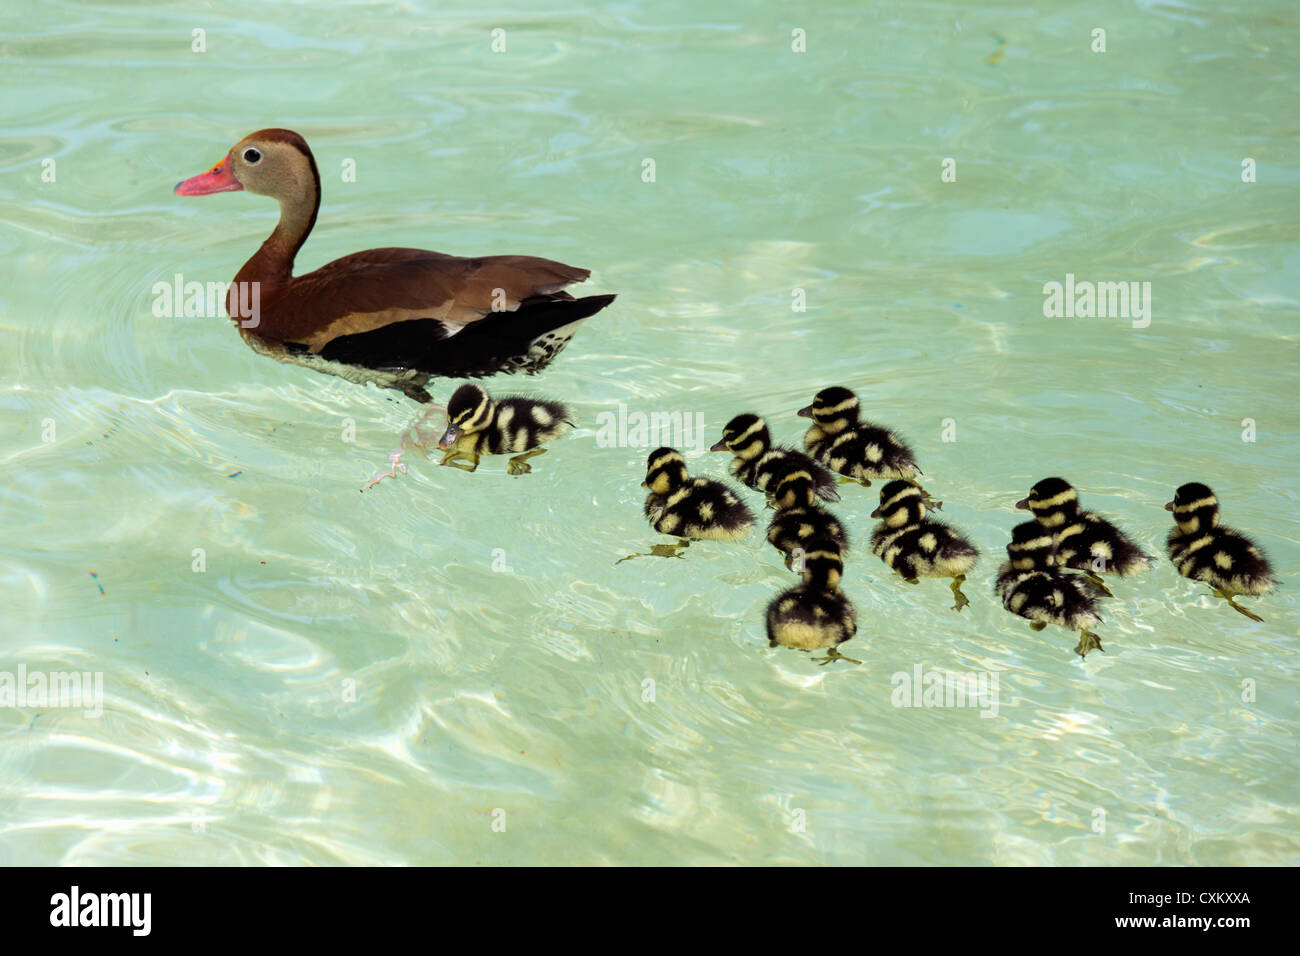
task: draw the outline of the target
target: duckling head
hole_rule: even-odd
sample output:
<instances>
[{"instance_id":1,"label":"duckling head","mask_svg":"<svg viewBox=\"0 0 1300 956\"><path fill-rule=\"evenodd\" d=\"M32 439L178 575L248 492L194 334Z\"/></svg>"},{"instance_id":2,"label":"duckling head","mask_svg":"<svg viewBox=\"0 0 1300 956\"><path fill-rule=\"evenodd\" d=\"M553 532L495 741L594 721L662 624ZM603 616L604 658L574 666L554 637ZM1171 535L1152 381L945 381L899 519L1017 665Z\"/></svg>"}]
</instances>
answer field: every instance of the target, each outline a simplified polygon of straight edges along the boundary
<instances>
[{"instance_id":1,"label":"duckling head","mask_svg":"<svg viewBox=\"0 0 1300 956\"><path fill-rule=\"evenodd\" d=\"M725 426L721 440L711 446L711 451L731 451L736 457L749 461L759 458L769 449L771 442L769 430L764 420L758 415L747 413L736 416Z\"/></svg>"},{"instance_id":2,"label":"duckling head","mask_svg":"<svg viewBox=\"0 0 1300 956\"><path fill-rule=\"evenodd\" d=\"M452 447L463 434L471 434L482 430L490 425L494 417L495 407L486 390L474 383L467 383L459 388L452 396L448 404L448 426L438 444L439 448L446 449Z\"/></svg>"},{"instance_id":3,"label":"duckling head","mask_svg":"<svg viewBox=\"0 0 1300 956\"><path fill-rule=\"evenodd\" d=\"M1219 520L1219 511L1217 499L1209 487L1201 483L1194 482L1182 485L1176 491L1174 500L1165 505L1165 510L1172 512L1180 531L1184 534L1201 532L1217 527Z\"/></svg>"},{"instance_id":4,"label":"duckling head","mask_svg":"<svg viewBox=\"0 0 1300 956\"><path fill-rule=\"evenodd\" d=\"M896 479L886 484L880 491L880 506L871 513L870 517L881 519L888 528L899 528L920 523L925 517L927 496L924 490L914 482L902 479Z\"/></svg>"},{"instance_id":5,"label":"duckling head","mask_svg":"<svg viewBox=\"0 0 1300 956\"><path fill-rule=\"evenodd\" d=\"M780 477L773 491L773 504L776 509L783 510L799 507L809 507L814 504L816 496L815 487L811 474L806 469L796 469L785 474Z\"/></svg>"},{"instance_id":6,"label":"duckling head","mask_svg":"<svg viewBox=\"0 0 1300 956\"><path fill-rule=\"evenodd\" d=\"M800 565L798 569L803 577L804 584L820 591L838 591L843 574L843 557L841 549L832 539L819 539L809 543L807 550L799 556Z\"/></svg>"},{"instance_id":7,"label":"duckling head","mask_svg":"<svg viewBox=\"0 0 1300 956\"><path fill-rule=\"evenodd\" d=\"M652 452L647 461L647 476L642 485L656 495L667 496L687 482L687 471L684 457L677 450L667 447L661 447Z\"/></svg>"},{"instance_id":8,"label":"duckling head","mask_svg":"<svg viewBox=\"0 0 1300 956\"><path fill-rule=\"evenodd\" d=\"M1042 570L1052 566L1055 553L1055 546L1052 533L1036 520L1020 523L1012 529L1012 540L1005 547L1013 569L1025 571L1032 570Z\"/></svg>"},{"instance_id":9,"label":"duckling head","mask_svg":"<svg viewBox=\"0 0 1300 956\"><path fill-rule=\"evenodd\" d=\"M1058 528L1064 526L1078 514L1079 508L1077 491L1064 479L1059 477L1050 477L1042 480L1033 485L1028 497L1017 502L1015 508L1022 510L1029 510L1037 521L1045 528Z\"/></svg>"},{"instance_id":10,"label":"duckling head","mask_svg":"<svg viewBox=\"0 0 1300 956\"><path fill-rule=\"evenodd\" d=\"M812 404L801 409L796 413L801 417L811 418L826 435L834 435L855 424L859 418L859 402L855 394L847 388L833 386L822 390L815 395Z\"/></svg>"}]
</instances>

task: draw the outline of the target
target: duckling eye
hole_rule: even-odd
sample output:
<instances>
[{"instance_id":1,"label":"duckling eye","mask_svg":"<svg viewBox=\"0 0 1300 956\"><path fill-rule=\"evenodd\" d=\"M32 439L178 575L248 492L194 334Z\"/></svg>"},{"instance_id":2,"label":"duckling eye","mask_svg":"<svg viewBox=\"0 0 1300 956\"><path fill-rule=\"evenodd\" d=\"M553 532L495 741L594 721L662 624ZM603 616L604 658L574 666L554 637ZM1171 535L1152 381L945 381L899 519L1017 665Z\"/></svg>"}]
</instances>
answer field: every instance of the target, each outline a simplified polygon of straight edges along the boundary
<instances>
[{"instance_id":1,"label":"duckling eye","mask_svg":"<svg viewBox=\"0 0 1300 956\"><path fill-rule=\"evenodd\" d=\"M248 147L243 151L242 158L251 165L257 163L261 160L262 156L259 150L253 147Z\"/></svg>"}]
</instances>

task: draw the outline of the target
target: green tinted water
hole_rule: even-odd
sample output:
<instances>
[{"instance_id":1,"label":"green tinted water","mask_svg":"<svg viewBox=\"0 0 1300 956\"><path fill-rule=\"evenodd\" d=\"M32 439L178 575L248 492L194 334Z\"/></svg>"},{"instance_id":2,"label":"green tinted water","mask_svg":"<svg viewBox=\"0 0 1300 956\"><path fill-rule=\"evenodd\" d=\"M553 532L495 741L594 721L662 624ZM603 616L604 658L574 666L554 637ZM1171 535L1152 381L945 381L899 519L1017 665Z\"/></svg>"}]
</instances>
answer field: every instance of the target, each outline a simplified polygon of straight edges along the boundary
<instances>
[{"instance_id":1,"label":"green tinted water","mask_svg":"<svg viewBox=\"0 0 1300 956\"><path fill-rule=\"evenodd\" d=\"M5 621L0 670L100 672L104 709L0 706L0 861L36 863L872 863L1243 864L1300 862L1297 774L1297 445L1296 14L1292 3L1035 5L675 3L583 7L396 4L214 6L11 2L0 15L5 136L0 145L0 251L5 256L0 570ZM323 209L299 270L370 245L539 254L594 268L591 290L621 293L541 378L492 381L573 402L583 426L516 480L495 460L472 475L418 461L407 475L358 494L414 413L409 401L257 357L224 318L155 315L155 282L228 280L274 225L275 204L247 193L180 200L171 185L210 166L245 133L272 124L300 130L312 144L325 179ZM724 457L698 452L737 411L761 411L784 441L802 434L794 411L826 384L854 386L870 414L909 435L946 514L987 552L965 587L973 605L955 615L942 581L905 586L865 550L876 491L848 487L838 513L858 541L844 583L861 616L849 663L818 668L805 654L765 646L763 607L794 580L764 541L692 546L685 561L614 561L657 540L640 515L645 445L604 441L599 422L657 412L707 424L687 445L692 469L719 476ZM1018 497L1046 475L1061 474L1154 551L1164 539L1173 487L1201 479L1274 557L1283 588L1251 604L1268 622L1254 625L1160 563L1142 578L1117 583L1101 630L1107 651L1079 662L1065 631L1031 632L990 594ZM1150 283L1150 319L1045 317L1043 286L1077 281ZM894 707L894 686L917 669L998 677L997 708Z\"/></svg>"}]
</instances>

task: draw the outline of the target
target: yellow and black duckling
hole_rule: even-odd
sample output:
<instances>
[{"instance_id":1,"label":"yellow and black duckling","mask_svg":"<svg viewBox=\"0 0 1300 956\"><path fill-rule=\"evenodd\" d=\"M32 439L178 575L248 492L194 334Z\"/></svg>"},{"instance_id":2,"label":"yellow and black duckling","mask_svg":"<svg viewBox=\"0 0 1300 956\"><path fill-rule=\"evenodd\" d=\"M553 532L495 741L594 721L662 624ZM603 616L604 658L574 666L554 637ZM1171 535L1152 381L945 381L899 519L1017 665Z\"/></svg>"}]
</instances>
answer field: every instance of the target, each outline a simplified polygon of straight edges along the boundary
<instances>
[{"instance_id":1,"label":"yellow and black duckling","mask_svg":"<svg viewBox=\"0 0 1300 956\"><path fill-rule=\"evenodd\" d=\"M1237 611L1260 623L1263 619L1235 602L1232 597L1239 594L1262 595L1274 589L1277 583L1270 561L1257 545L1238 531L1219 524L1219 511L1217 499L1209 487L1200 483L1187 483L1177 489L1174 500L1164 505L1165 509L1172 512L1176 523L1167 540L1167 554L1182 576L1208 584L1217 596L1224 598Z\"/></svg>"},{"instance_id":2,"label":"yellow and black duckling","mask_svg":"<svg viewBox=\"0 0 1300 956\"><path fill-rule=\"evenodd\" d=\"M817 496L826 501L838 501L840 497L834 477L823 467L808 456L795 450L773 444L766 422L759 416L748 413L735 416L724 428L723 437L709 449L714 452L731 451L735 458L730 467L731 473L747 486L770 494L780 476L794 469L804 470L811 476Z\"/></svg>"},{"instance_id":3,"label":"yellow and black duckling","mask_svg":"<svg viewBox=\"0 0 1300 956\"><path fill-rule=\"evenodd\" d=\"M852 638L857 630L856 609L839 588L843 561L833 545L827 549L813 552L805 559L804 584L781 593L769 603L766 612L766 626L770 646L784 646L802 650L827 650L827 656L813 659L823 665L833 660L862 663L839 654L838 645Z\"/></svg>"},{"instance_id":4,"label":"yellow and black duckling","mask_svg":"<svg viewBox=\"0 0 1300 956\"><path fill-rule=\"evenodd\" d=\"M1108 520L1093 512L1081 510L1076 490L1063 478L1051 477L1037 482L1031 489L1028 497L1017 502L1015 508L1030 511L1038 523L1053 535L1055 549L1054 566L1084 571L1095 588L1106 596L1113 596L1098 575L1102 573L1114 573L1122 578L1148 569L1151 559L1133 541Z\"/></svg>"},{"instance_id":5,"label":"yellow and black duckling","mask_svg":"<svg viewBox=\"0 0 1300 956\"><path fill-rule=\"evenodd\" d=\"M1074 651L1083 657L1094 648L1104 651L1098 636L1088 629L1102 622L1097 610L1097 592L1088 578L1063 573L1054 566L1054 538L1050 531L1036 521L1026 521L1012 529L1012 539L1006 548L1009 560L1000 567L994 588L1007 610L1030 621L1034 630L1043 630L1049 623L1080 631L1080 640Z\"/></svg>"},{"instance_id":6,"label":"yellow and black duckling","mask_svg":"<svg viewBox=\"0 0 1300 956\"><path fill-rule=\"evenodd\" d=\"M955 599L953 609L959 611L970 603L959 587L979 556L979 551L969 540L948 525L926 517L927 496L924 490L912 481L899 479L888 482L881 490L879 507L870 515L882 521L874 530L871 539L872 552L910 583L917 584L920 577L952 577L951 589Z\"/></svg>"},{"instance_id":7,"label":"yellow and black duckling","mask_svg":"<svg viewBox=\"0 0 1300 956\"><path fill-rule=\"evenodd\" d=\"M618 562L640 556L681 557L680 550L688 546L691 540L739 540L748 535L755 522L754 514L724 483L705 478L688 476L684 457L675 449L661 446L649 455L647 462L647 477L641 486L650 490L644 506L646 516L655 531L676 536L680 539L677 545L654 545L650 553L629 555Z\"/></svg>"},{"instance_id":8,"label":"yellow and black duckling","mask_svg":"<svg viewBox=\"0 0 1300 956\"><path fill-rule=\"evenodd\" d=\"M805 436L805 447L812 457L835 472L869 487L871 478L910 479L921 473L913 453L902 438L892 431L859 418L859 400L853 392L846 388L835 386L821 390L814 398L812 404L799 410L797 414L813 421Z\"/></svg>"},{"instance_id":9,"label":"yellow and black duckling","mask_svg":"<svg viewBox=\"0 0 1300 956\"><path fill-rule=\"evenodd\" d=\"M545 453L541 445L558 437L573 424L569 407L557 402L518 396L505 397L494 401L481 386L471 383L460 386L448 402L448 425L437 446L447 452L439 463L474 472L482 454L515 454L508 462L508 474L519 475L532 471L526 459ZM467 459L467 465L456 459Z\"/></svg>"},{"instance_id":10,"label":"yellow and black duckling","mask_svg":"<svg viewBox=\"0 0 1300 956\"><path fill-rule=\"evenodd\" d=\"M847 553L849 546L848 536L840 522L828 511L817 503L813 479L806 470L798 469L787 472L779 478L773 490L772 501L776 511L769 525L767 540L785 555L786 566L802 572L804 560L809 553L828 541L842 554Z\"/></svg>"}]
</instances>

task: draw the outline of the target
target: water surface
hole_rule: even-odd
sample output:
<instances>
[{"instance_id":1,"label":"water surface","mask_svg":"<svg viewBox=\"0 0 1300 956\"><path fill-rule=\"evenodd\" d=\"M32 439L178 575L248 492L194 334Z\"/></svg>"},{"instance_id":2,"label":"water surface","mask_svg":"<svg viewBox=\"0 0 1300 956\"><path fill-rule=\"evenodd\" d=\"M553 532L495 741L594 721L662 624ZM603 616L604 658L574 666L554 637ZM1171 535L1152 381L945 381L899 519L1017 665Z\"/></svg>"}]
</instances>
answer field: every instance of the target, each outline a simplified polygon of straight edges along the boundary
<instances>
[{"instance_id":1,"label":"water surface","mask_svg":"<svg viewBox=\"0 0 1300 956\"><path fill-rule=\"evenodd\" d=\"M1085 9L944 3L796 4L633 2L564 7L513 0L505 6L398 3L213 5L16 2L0 12L2 318L0 480L0 669L102 672L104 710L0 707L0 862L48 864L378 863L1294 864L1300 861L1297 773L1297 444L1296 15L1292 4L1099 3ZM226 318L155 315L155 282L228 280L275 224L275 204L247 193L182 200L170 188L262 126L290 126L308 137L324 176L324 203L300 271L366 246L411 245L464 254L534 253L593 268L591 289L621 294L540 378L491 382L572 402L582 425L517 480L491 459L472 475L426 462L360 495L416 409L405 398L271 362L247 350ZM846 487L838 513L858 542L844 583L861 616L849 663L820 668L804 654L765 646L763 607L794 580L763 540L692 546L685 560L614 561L657 540L640 515L645 446L600 441L599 417L619 411L703 416L710 444L735 412L760 411L787 442L802 434L795 411L829 383L857 388L870 415L910 436L945 514L985 550L959 616L942 581L906 586L865 550L877 490ZM1161 561L1144 577L1117 583L1102 631L1106 651L1078 660L1068 632L1033 633L992 598L994 569L1030 483L1057 473L1156 552L1174 487L1201 479L1273 557L1284 585L1247 621ZM1043 284L1087 280L1151 282L1151 320L1044 317ZM894 707L892 676L922 670L998 675L998 709ZM726 461L689 448L691 469L718 476Z\"/></svg>"}]
</instances>

